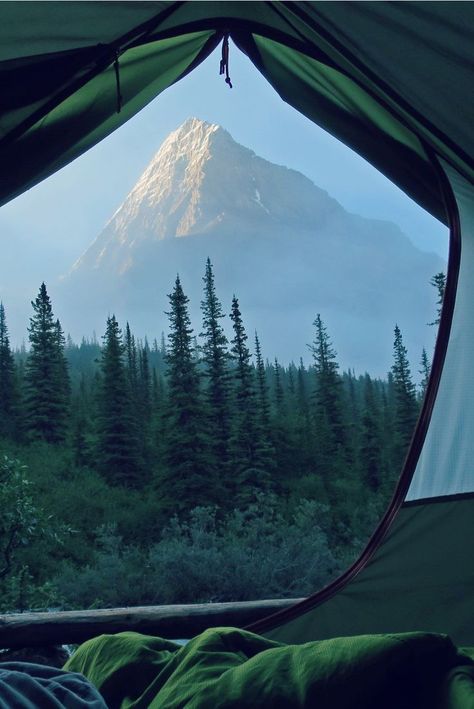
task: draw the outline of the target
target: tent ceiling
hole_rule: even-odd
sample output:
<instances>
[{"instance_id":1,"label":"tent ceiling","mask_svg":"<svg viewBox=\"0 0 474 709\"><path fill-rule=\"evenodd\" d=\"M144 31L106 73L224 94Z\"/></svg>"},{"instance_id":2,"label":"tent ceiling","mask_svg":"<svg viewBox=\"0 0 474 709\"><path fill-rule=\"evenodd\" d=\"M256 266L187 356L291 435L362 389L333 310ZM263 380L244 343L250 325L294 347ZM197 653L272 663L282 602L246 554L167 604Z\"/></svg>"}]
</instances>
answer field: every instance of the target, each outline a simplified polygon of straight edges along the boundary
<instances>
[{"instance_id":1,"label":"tent ceiling","mask_svg":"<svg viewBox=\"0 0 474 709\"><path fill-rule=\"evenodd\" d=\"M474 73L469 29L474 19L474 4L458 2L290 2L3 2L0 7L0 71L3 90L0 123L0 154L4 176L0 190L1 204L55 171L107 135L212 52L226 31L286 100L359 152L435 216L445 216L438 185L426 153L428 145L466 177L472 179L472 106L467 93ZM114 59L118 50L123 107L118 114Z\"/></svg>"}]
</instances>

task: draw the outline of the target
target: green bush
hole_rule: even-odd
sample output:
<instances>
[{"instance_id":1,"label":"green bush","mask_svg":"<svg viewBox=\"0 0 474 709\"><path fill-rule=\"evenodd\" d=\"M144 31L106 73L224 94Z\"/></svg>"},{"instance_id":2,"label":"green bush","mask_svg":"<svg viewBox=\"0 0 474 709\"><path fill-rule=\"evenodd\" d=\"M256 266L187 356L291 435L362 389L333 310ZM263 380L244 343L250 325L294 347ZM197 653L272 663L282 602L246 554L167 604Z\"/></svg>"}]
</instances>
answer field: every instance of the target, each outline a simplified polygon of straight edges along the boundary
<instances>
[{"instance_id":1,"label":"green bush","mask_svg":"<svg viewBox=\"0 0 474 709\"><path fill-rule=\"evenodd\" d=\"M340 571L340 563L330 550L320 521L327 516L327 510L313 502L302 501L288 521L276 509L275 497L262 495L245 511L236 510L221 521L218 508L196 508L185 522L175 517L163 531L161 539L147 550L124 543L114 527L101 528L97 538L98 549L92 562L84 569L77 569L65 562L54 581L65 607L107 607L129 605L234 601L307 595L326 583Z\"/></svg>"},{"instance_id":2,"label":"green bush","mask_svg":"<svg viewBox=\"0 0 474 709\"><path fill-rule=\"evenodd\" d=\"M27 467L16 460L4 455L0 462L0 533L0 611L22 610L37 606L47 606L54 602L55 594L53 585L43 579L38 578L32 571L29 562L31 558L46 555L62 544L65 536L71 531L67 526L59 524L39 506L35 503L35 487L28 477Z\"/></svg>"}]
</instances>

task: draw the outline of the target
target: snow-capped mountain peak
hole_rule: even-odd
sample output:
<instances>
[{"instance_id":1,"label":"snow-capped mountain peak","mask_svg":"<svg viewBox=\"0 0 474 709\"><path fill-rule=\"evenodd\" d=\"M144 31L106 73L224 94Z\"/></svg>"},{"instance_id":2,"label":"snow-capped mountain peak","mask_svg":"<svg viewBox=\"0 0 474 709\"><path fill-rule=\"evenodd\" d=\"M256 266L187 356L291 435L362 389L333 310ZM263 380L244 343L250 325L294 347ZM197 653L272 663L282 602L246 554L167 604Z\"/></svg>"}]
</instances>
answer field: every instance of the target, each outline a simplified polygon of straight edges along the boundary
<instances>
[{"instance_id":1,"label":"snow-capped mountain peak","mask_svg":"<svg viewBox=\"0 0 474 709\"><path fill-rule=\"evenodd\" d=\"M167 137L131 191L96 240L74 266L73 270L85 268L114 270L121 274L134 263L133 251L142 243L207 233L219 226L220 233L224 234L223 226L235 227L236 222L271 228L272 224L292 221L313 226L321 221L327 211L337 210L339 205L300 173L271 163L256 156L253 151L235 142L229 133L220 126L195 118L189 118Z\"/></svg>"}]
</instances>

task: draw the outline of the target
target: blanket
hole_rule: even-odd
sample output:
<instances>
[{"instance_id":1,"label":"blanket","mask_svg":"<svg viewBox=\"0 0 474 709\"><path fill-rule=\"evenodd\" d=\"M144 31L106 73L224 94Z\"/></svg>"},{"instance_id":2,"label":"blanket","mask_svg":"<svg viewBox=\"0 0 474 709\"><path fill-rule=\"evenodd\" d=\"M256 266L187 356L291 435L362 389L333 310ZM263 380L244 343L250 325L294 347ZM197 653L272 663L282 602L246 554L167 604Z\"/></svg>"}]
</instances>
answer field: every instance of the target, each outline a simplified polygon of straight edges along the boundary
<instances>
[{"instance_id":1,"label":"blanket","mask_svg":"<svg viewBox=\"0 0 474 709\"><path fill-rule=\"evenodd\" d=\"M61 709L65 707L69 709L107 709L104 701L95 688L83 677L75 673L62 671L56 668L27 662L1 662L0 667L0 709Z\"/></svg>"},{"instance_id":2,"label":"blanket","mask_svg":"<svg viewBox=\"0 0 474 709\"><path fill-rule=\"evenodd\" d=\"M100 636L81 645L65 665L65 669L83 674L96 686L111 709L151 708L156 709L352 709L474 709L474 651L458 650L447 636L424 633L361 636L310 642L299 645L284 645L249 632L233 628L212 628L182 646L163 639L130 632Z\"/></svg>"}]
</instances>

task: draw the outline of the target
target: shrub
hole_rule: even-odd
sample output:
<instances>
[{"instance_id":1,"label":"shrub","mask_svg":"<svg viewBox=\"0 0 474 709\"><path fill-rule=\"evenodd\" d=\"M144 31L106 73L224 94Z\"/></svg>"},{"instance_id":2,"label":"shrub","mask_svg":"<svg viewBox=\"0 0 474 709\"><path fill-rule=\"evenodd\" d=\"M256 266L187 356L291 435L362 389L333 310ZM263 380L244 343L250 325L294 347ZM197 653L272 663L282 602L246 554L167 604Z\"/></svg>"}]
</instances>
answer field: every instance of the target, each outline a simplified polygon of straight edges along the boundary
<instances>
[{"instance_id":1,"label":"shrub","mask_svg":"<svg viewBox=\"0 0 474 709\"><path fill-rule=\"evenodd\" d=\"M37 554L39 549L51 549L62 544L63 537L71 530L63 525L57 525L34 500L34 486L27 476L27 467L17 460L4 456L0 462L0 536L0 610L23 610L39 603L50 603L55 595L52 585L33 577L27 560L33 555Z\"/></svg>"},{"instance_id":2,"label":"shrub","mask_svg":"<svg viewBox=\"0 0 474 709\"><path fill-rule=\"evenodd\" d=\"M66 562L54 581L67 607L105 607L127 605L236 601L269 598L304 596L322 586L340 571L340 564L330 550L321 522L327 515L327 510L314 502L302 501L288 521L277 509L275 497L259 495L256 502L243 511L235 510L222 520L216 507L197 507L185 521L174 517L163 531L161 539L147 550L125 544L113 526L99 530L97 541L99 548L92 563L83 569L76 569Z\"/></svg>"}]
</instances>

